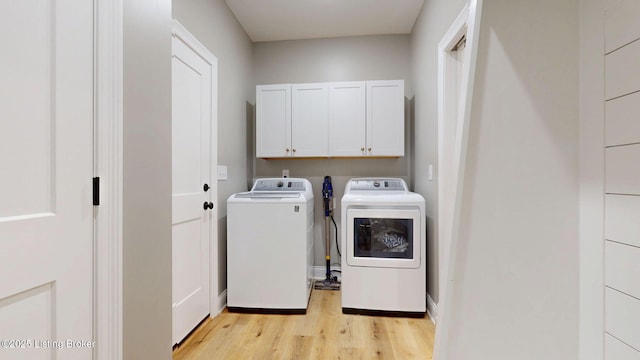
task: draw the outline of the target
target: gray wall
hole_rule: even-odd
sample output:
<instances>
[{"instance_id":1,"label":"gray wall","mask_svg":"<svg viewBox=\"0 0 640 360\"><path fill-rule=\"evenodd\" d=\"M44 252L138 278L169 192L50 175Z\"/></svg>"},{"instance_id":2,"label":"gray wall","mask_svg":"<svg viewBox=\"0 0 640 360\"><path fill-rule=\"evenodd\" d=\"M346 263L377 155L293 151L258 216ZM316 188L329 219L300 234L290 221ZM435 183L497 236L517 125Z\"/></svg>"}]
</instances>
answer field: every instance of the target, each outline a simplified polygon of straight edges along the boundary
<instances>
[{"instance_id":1,"label":"gray wall","mask_svg":"<svg viewBox=\"0 0 640 360\"><path fill-rule=\"evenodd\" d=\"M124 70L123 185L123 345L124 359L151 359L156 360L171 359L172 284L171 279L171 64L171 0L126 0L124 4L124 66Z\"/></svg>"},{"instance_id":2,"label":"gray wall","mask_svg":"<svg viewBox=\"0 0 640 360\"><path fill-rule=\"evenodd\" d=\"M453 294L447 308L451 315L447 359L548 359L569 360L578 358L578 33L578 1L543 0L534 2L503 0L484 1L469 137L469 147L464 185L457 265L454 271Z\"/></svg>"},{"instance_id":3,"label":"gray wall","mask_svg":"<svg viewBox=\"0 0 640 360\"><path fill-rule=\"evenodd\" d=\"M324 39L268 42L254 43L254 73L255 85L281 83L304 83L321 82L405 79L405 95L411 92L410 39L409 35L382 35ZM307 178L312 182L315 199L321 199L322 182L325 175L332 176L336 209L334 218L340 227L340 202L347 180L353 177L374 176L401 177L409 182L411 157L410 110L407 102L405 109L406 126L405 157L392 159L329 159L307 160L270 160L256 159L256 172L253 176L262 177L281 177L283 169L290 169L290 177L300 177ZM321 201L315 201L315 266L324 266L324 221ZM340 263L335 244L332 244L332 263ZM256 156L253 147L249 156ZM335 235L331 236L335 243Z\"/></svg>"},{"instance_id":4,"label":"gray wall","mask_svg":"<svg viewBox=\"0 0 640 360\"><path fill-rule=\"evenodd\" d=\"M413 100L415 104L415 159L414 178L415 190L423 195L427 200L427 291L436 304L439 300L438 261L438 230L437 226L438 218L437 212L438 206L437 175L437 124L438 120L437 113L438 44L465 4L465 0L437 0L425 2L411 36L412 66L412 74L415 94ZM428 167L431 163L433 167L433 181L428 181Z\"/></svg>"},{"instance_id":5,"label":"gray wall","mask_svg":"<svg viewBox=\"0 0 640 360\"><path fill-rule=\"evenodd\" d=\"M247 178L247 135L251 130L253 118L252 108L246 104L255 102L255 88L253 83L252 44L242 28L230 11L223 0L180 0L173 3L173 16L193 34L218 60L218 164L228 166L228 181L218 181L218 237L220 246L219 259L220 278L218 294L226 288L226 201L231 194L246 190Z\"/></svg>"}]
</instances>

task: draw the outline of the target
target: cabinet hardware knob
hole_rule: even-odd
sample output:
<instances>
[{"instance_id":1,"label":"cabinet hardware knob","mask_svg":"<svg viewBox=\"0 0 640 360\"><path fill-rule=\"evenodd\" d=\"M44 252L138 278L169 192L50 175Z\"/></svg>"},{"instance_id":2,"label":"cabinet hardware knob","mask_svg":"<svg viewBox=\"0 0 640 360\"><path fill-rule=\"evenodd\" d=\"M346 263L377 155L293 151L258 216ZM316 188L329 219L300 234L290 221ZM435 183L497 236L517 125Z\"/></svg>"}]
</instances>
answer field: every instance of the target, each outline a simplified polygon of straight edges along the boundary
<instances>
[{"instance_id":1,"label":"cabinet hardware knob","mask_svg":"<svg viewBox=\"0 0 640 360\"><path fill-rule=\"evenodd\" d=\"M363 147L362 146L360 150L363 151L366 149Z\"/></svg>"},{"instance_id":2,"label":"cabinet hardware knob","mask_svg":"<svg viewBox=\"0 0 640 360\"><path fill-rule=\"evenodd\" d=\"M369 146L368 151L371 152L372 150L371 146L370 148Z\"/></svg>"},{"instance_id":3,"label":"cabinet hardware knob","mask_svg":"<svg viewBox=\"0 0 640 360\"><path fill-rule=\"evenodd\" d=\"M213 209L214 206L212 202L209 202L205 201L203 205L204 210L211 209Z\"/></svg>"},{"instance_id":4,"label":"cabinet hardware knob","mask_svg":"<svg viewBox=\"0 0 640 360\"><path fill-rule=\"evenodd\" d=\"M289 148L286 148L286 152L289 152L290 151Z\"/></svg>"},{"instance_id":5,"label":"cabinet hardware knob","mask_svg":"<svg viewBox=\"0 0 640 360\"><path fill-rule=\"evenodd\" d=\"M206 193L210 188L210 187L209 185L205 183L203 187L203 189Z\"/></svg>"},{"instance_id":6,"label":"cabinet hardware knob","mask_svg":"<svg viewBox=\"0 0 640 360\"><path fill-rule=\"evenodd\" d=\"M294 149L292 149L293 152L297 152L296 151L295 147Z\"/></svg>"}]
</instances>

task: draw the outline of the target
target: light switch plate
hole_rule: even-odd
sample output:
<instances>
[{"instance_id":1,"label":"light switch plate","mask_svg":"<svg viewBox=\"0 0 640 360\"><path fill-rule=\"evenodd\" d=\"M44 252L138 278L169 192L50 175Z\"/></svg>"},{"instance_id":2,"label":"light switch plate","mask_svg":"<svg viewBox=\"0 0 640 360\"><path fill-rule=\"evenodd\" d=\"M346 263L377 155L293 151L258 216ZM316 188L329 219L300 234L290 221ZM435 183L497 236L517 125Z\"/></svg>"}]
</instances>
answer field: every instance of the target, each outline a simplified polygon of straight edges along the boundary
<instances>
[{"instance_id":1,"label":"light switch plate","mask_svg":"<svg viewBox=\"0 0 640 360\"><path fill-rule=\"evenodd\" d=\"M218 180L228 180L228 173L227 166L219 165L217 169L217 176Z\"/></svg>"}]
</instances>

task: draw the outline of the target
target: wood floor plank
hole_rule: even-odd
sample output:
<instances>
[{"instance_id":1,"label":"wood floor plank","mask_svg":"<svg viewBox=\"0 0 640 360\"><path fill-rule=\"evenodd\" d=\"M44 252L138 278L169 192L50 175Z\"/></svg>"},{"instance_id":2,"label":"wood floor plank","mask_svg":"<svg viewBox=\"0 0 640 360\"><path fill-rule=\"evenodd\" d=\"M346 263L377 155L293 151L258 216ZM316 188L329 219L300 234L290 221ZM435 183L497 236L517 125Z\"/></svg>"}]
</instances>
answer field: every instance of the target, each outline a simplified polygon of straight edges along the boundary
<instances>
[{"instance_id":1,"label":"wood floor plank","mask_svg":"<svg viewBox=\"0 0 640 360\"><path fill-rule=\"evenodd\" d=\"M368 317L367 325L369 328L368 333L370 346L368 355L373 359L395 359L385 323L385 317Z\"/></svg>"},{"instance_id":2,"label":"wood floor plank","mask_svg":"<svg viewBox=\"0 0 640 360\"><path fill-rule=\"evenodd\" d=\"M432 355L435 339L435 326L429 319L425 318L425 319L408 319L409 328L415 339L418 344L418 349L429 349L428 354L429 356L433 356ZM423 321L426 319L427 321Z\"/></svg>"},{"instance_id":3,"label":"wood floor plank","mask_svg":"<svg viewBox=\"0 0 640 360\"><path fill-rule=\"evenodd\" d=\"M421 355L427 355L418 353L420 350L414 336L414 332L410 330L407 319L403 318L390 318L385 321L387 324L388 333L395 357L399 359L408 359L417 358Z\"/></svg>"},{"instance_id":4,"label":"wood floor plank","mask_svg":"<svg viewBox=\"0 0 640 360\"><path fill-rule=\"evenodd\" d=\"M323 313L315 327L314 342L314 346L311 354L311 358L316 359L336 359L339 353L337 337L339 336L340 332L339 326L340 324L340 320L337 313L328 309L335 305L335 302L327 301L327 304L322 308L327 310Z\"/></svg>"},{"instance_id":5,"label":"wood floor plank","mask_svg":"<svg viewBox=\"0 0 640 360\"><path fill-rule=\"evenodd\" d=\"M225 310L215 318L205 320L173 353L173 360L246 359L273 360L286 359L399 359L431 359L435 329L429 318L419 319L341 314L340 291L313 291L308 310L306 315L271 315L230 313Z\"/></svg>"}]
</instances>

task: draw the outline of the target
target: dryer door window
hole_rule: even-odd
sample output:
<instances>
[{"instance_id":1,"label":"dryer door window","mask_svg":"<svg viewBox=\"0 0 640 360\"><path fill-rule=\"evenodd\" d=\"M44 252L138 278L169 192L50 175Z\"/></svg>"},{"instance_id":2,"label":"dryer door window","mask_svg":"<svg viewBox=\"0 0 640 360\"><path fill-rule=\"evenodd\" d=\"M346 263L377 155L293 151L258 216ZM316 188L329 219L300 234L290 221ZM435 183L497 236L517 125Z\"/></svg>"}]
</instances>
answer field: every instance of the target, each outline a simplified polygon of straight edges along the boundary
<instances>
[{"instance_id":1,"label":"dryer door window","mask_svg":"<svg viewBox=\"0 0 640 360\"><path fill-rule=\"evenodd\" d=\"M354 252L356 257L390 258L413 259L413 219L379 218L354 218Z\"/></svg>"},{"instance_id":2,"label":"dryer door window","mask_svg":"<svg viewBox=\"0 0 640 360\"><path fill-rule=\"evenodd\" d=\"M347 209L347 236L346 240L347 252L347 264L354 266L383 267L400 268L418 268L420 264L420 223L419 210L415 209Z\"/></svg>"}]
</instances>

